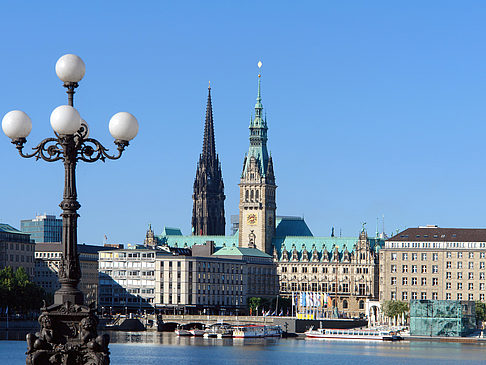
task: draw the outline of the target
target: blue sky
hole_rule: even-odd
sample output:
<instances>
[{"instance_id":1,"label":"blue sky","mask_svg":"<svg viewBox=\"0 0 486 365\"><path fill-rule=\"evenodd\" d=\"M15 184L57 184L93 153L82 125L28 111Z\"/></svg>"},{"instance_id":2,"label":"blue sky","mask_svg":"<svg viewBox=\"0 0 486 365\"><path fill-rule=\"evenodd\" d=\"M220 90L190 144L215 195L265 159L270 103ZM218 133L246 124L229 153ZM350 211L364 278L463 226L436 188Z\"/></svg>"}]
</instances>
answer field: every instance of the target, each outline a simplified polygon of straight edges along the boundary
<instances>
[{"instance_id":1,"label":"blue sky","mask_svg":"<svg viewBox=\"0 0 486 365\"><path fill-rule=\"evenodd\" d=\"M217 151L222 164L225 185L227 222L238 210L238 185L244 154L248 147L248 125L256 97L258 59L262 61L262 93L269 126L269 148L273 156L277 183L277 215L304 215L314 235L329 235L332 225L345 236L356 236L364 220L371 234L375 232L376 218L384 215L386 231L427 224L449 227L484 227L486 214L485 160L486 106L486 4L482 1L352 1L138 2L1 2L0 115L17 108L26 111L34 122L27 148L52 134L48 118L55 107L67 101L54 69L56 60L65 53L76 53L86 62L86 74L76 94L75 105L90 125L91 135L113 148L108 129L109 118L118 111L129 111L139 119L140 131L121 160L78 165L78 192L80 204L79 242L101 244L106 233L110 242L142 242L149 222L158 234L166 226L177 226L189 235L192 210L192 186L201 146L208 80L211 80ZM21 219L33 217L37 213L59 214L63 183L63 164L21 159L5 135L0 135L1 191L0 221L19 227Z\"/></svg>"}]
</instances>

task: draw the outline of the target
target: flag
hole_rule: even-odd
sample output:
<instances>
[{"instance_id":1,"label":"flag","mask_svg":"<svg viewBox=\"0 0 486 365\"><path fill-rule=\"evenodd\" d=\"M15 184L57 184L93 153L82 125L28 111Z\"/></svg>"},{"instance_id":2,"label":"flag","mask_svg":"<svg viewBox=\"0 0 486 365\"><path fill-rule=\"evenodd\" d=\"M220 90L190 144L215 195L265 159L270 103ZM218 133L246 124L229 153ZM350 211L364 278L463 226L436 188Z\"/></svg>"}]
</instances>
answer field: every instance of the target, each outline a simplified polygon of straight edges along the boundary
<instances>
[{"instance_id":1,"label":"flag","mask_svg":"<svg viewBox=\"0 0 486 365\"><path fill-rule=\"evenodd\" d=\"M281 309L281 310L278 315L278 316L282 316L283 314L283 309ZM287 310L288 312L288 309Z\"/></svg>"},{"instance_id":2,"label":"flag","mask_svg":"<svg viewBox=\"0 0 486 365\"><path fill-rule=\"evenodd\" d=\"M106 242L108 239L106 234L104 234L104 238Z\"/></svg>"},{"instance_id":3,"label":"flag","mask_svg":"<svg viewBox=\"0 0 486 365\"><path fill-rule=\"evenodd\" d=\"M276 309L269 315L274 316L276 315Z\"/></svg>"}]
</instances>

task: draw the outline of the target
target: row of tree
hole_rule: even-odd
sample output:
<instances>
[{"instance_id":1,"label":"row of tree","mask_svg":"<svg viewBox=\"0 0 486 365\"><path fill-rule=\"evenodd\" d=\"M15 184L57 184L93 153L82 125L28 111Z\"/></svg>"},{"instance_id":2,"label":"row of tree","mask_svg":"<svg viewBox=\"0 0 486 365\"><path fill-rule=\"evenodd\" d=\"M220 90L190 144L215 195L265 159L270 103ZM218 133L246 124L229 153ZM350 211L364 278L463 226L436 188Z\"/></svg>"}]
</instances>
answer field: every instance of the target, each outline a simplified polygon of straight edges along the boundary
<instances>
[{"instance_id":1,"label":"row of tree","mask_svg":"<svg viewBox=\"0 0 486 365\"><path fill-rule=\"evenodd\" d=\"M26 313L39 310L44 299L48 303L52 302L52 295L48 295L44 289L38 286L28 279L29 278L24 268L20 267L14 271L11 267L6 267L0 271L0 306L5 314L8 307L9 313Z\"/></svg>"}]
</instances>

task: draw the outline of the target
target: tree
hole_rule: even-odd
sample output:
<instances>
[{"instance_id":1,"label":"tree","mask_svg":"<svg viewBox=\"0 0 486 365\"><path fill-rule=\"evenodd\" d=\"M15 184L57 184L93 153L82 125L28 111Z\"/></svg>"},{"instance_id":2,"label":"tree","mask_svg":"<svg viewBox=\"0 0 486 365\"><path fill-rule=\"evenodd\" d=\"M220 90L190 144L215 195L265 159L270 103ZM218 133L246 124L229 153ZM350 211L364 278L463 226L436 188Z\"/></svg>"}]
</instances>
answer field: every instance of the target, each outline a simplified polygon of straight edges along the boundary
<instances>
[{"instance_id":1,"label":"tree","mask_svg":"<svg viewBox=\"0 0 486 365\"><path fill-rule=\"evenodd\" d=\"M382 308L383 313L387 316L392 318L400 316L403 314L406 315L409 310L409 306L408 303L400 301L392 300L388 301L385 301Z\"/></svg>"},{"instance_id":2,"label":"tree","mask_svg":"<svg viewBox=\"0 0 486 365\"><path fill-rule=\"evenodd\" d=\"M476 320L477 322L481 322L486 321L486 304L480 301L476 301L475 303L476 309Z\"/></svg>"},{"instance_id":3,"label":"tree","mask_svg":"<svg viewBox=\"0 0 486 365\"><path fill-rule=\"evenodd\" d=\"M11 312L15 311L25 313L30 311L39 309L42 303L42 299L48 301L50 298L46 293L44 289L31 282L24 268L20 267L14 272L11 267L6 267L0 271L0 307L4 308L8 307Z\"/></svg>"},{"instance_id":4,"label":"tree","mask_svg":"<svg viewBox=\"0 0 486 365\"><path fill-rule=\"evenodd\" d=\"M257 313L258 316L258 312L257 312L262 303L262 298L258 297L251 297L248 299L248 303L251 311Z\"/></svg>"}]
</instances>

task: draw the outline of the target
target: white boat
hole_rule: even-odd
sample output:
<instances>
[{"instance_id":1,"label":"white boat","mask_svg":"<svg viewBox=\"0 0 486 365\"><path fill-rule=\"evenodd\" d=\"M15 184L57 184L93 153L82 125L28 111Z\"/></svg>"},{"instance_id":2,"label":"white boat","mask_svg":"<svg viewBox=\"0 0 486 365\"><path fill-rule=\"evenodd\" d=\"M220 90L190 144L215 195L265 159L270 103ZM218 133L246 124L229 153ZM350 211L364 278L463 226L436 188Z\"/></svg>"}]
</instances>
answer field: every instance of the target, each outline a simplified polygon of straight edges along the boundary
<instances>
[{"instance_id":1,"label":"white boat","mask_svg":"<svg viewBox=\"0 0 486 365\"><path fill-rule=\"evenodd\" d=\"M282 333L281 327L279 326L252 325L246 326L237 326L233 327L233 338L252 338L273 337L281 337Z\"/></svg>"},{"instance_id":2,"label":"white boat","mask_svg":"<svg viewBox=\"0 0 486 365\"><path fill-rule=\"evenodd\" d=\"M213 331L207 331L203 334L203 338L215 338L217 337L217 333Z\"/></svg>"},{"instance_id":3,"label":"white boat","mask_svg":"<svg viewBox=\"0 0 486 365\"><path fill-rule=\"evenodd\" d=\"M175 334L178 336L192 336L192 334L189 330L181 329L183 328L179 328L175 330Z\"/></svg>"},{"instance_id":4,"label":"white boat","mask_svg":"<svg viewBox=\"0 0 486 365\"><path fill-rule=\"evenodd\" d=\"M219 339L224 338L229 338L233 337L233 329L230 327L225 327L227 328L222 328L216 331L218 340Z\"/></svg>"},{"instance_id":5,"label":"white boat","mask_svg":"<svg viewBox=\"0 0 486 365\"><path fill-rule=\"evenodd\" d=\"M322 328L314 330L312 327L306 332L305 331L306 338L316 339L339 340L355 340L378 341L396 341L404 339L395 333L395 332L383 330L361 329L324 329Z\"/></svg>"},{"instance_id":6,"label":"white boat","mask_svg":"<svg viewBox=\"0 0 486 365\"><path fill-rule=\"evenodd\" d=\"M192 329L188 331L190 332L192 336L199 337L203 337L206 332L205 330L197 329Z\"/></svg>"}]
</instances>

